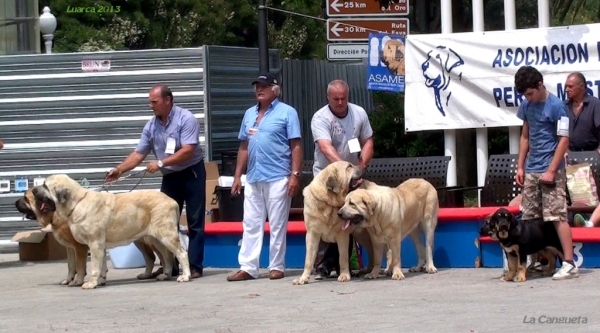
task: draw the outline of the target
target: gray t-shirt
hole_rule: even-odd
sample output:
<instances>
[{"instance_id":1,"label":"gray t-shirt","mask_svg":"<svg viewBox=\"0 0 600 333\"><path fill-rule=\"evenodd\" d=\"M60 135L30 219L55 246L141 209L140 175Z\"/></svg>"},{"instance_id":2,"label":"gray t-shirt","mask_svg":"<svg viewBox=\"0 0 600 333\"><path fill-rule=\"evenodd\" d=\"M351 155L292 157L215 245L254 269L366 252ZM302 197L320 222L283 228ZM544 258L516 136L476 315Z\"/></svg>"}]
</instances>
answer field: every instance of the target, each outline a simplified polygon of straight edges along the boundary
<instances>
[{"instance_id":1,"label":"gray t-shirt","mask_svg":"<svg viewBox=\"0 0 600 333\"><path fill-rule=\"evenodd\" d=\"M349 140L356 138L361 142L371 137L373 133L366 111L362 107L348 102L348 113L345 118L340 118L334 115L327 105L317 111L313 116L311 122L311 127L314 143L318 140L329 140L342 159L354 164L359 164L359 153L350 153L348 145ZM330 163L317 145L315 147L314 157L313 174L315 176Z\"/></svg>"}]
</instances>

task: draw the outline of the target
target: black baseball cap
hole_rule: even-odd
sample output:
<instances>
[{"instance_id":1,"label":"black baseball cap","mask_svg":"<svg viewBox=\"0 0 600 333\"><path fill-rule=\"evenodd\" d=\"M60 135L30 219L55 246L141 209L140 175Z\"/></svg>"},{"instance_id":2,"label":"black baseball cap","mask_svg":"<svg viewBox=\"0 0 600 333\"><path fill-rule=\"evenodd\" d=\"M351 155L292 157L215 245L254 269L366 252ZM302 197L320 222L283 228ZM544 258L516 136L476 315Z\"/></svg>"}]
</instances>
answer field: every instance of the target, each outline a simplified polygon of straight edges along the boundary
<instances>
[{"instance_id":1,"label":"black baseball cap","mask_svg":"<svg viewBox=\"0 0 600 333\"><path fill-rule=\"evenodd\" d=\"M263 74L259 75L257 79L252 82L252 85L255 85L256 83L260 83L268 85L273 85L271 84L278 85L278 80L274 73L265 73L267 74Z\"/></svg>"}]
</instances>

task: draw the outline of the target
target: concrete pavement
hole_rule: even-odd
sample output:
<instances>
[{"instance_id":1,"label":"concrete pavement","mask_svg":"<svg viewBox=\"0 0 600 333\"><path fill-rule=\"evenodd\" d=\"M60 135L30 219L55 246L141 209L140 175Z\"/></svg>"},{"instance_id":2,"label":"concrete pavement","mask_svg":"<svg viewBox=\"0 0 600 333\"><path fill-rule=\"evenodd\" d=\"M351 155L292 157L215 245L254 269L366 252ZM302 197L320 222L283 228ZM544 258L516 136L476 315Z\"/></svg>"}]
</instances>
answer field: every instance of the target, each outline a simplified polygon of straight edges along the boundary
<instances>
[{"instance_id":1,"label":"concrete pavement","mask_svg":"<svg viewBox=\"0 0 600 333\"><path fill-rule=\"evenodd\" d=\"M283 280L271 281L267 278L243 282L226 282L226 276L232 271L207 269L204 277L189 283L140 281L134 277L144 269L109 269L107 286L92 290L57 285L66 275L66 262L20 263L16 254L0 254L0 332L126 332L130 333L227 332L373 332L381 331L408 332L576 332L600 332L600 270L583 270L580 278L566 281L553 281L549 278L535 277L524 283L499 282L501 269L442 269L437 274L407 273L404 281L393 281L386 277L367 282L358 277L347 283L339 283L335 280L313 281L303 286L292 286L292 280L302 272L289 270ZM549 323L549 317L576 317L580 323Z\"/></svg>"}]
</instances>

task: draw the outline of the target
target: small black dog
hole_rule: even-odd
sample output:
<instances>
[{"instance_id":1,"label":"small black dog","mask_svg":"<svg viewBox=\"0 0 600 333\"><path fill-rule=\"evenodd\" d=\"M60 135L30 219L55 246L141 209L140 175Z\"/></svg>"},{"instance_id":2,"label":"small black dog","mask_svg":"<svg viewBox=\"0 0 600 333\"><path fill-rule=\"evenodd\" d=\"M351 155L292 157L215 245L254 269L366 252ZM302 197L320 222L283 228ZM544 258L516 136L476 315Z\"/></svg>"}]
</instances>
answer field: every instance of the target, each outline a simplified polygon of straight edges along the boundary
<instances>
[{"instance_id":1,"label":"small black dog","mask_svg":"<svg viewBox=\"0 0 600 333\"><path fill-rule=\"evenodd\" d=\"M504 281L511 281L521 282L526 281L527 263L527 256L538 253L538 252L548 259L548 268L544 275L549 276L554 273L556 266L556 255L564 259L563 250L557 233L553 223L545 222L541 219L536 219L519 222L514 215L504 208L499 208L480 229L480 233L491 237L500 243L507 256L509 271L500 279Z\"/></svg>"}]
</instances>

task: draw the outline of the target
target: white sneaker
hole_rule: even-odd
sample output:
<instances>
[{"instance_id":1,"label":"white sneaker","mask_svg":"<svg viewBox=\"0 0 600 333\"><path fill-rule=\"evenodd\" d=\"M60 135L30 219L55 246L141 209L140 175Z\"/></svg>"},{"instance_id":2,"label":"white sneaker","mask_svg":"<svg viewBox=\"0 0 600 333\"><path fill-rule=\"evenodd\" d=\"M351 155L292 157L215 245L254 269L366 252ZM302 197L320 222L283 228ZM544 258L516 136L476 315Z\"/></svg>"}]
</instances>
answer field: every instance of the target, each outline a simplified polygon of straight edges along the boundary
<instances>
[{"instance_id":1,"label":"white sneaker","mask_svg":"<svg viewBox=\"0 0 600 333\"><path fill-rule=\"evenodd\" d=\"M562 280L579 277L579 272L577 267L567 262L563 261L562 266L552 277L553 280Z\"/></svg>"}]
</instances>

